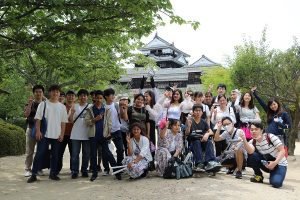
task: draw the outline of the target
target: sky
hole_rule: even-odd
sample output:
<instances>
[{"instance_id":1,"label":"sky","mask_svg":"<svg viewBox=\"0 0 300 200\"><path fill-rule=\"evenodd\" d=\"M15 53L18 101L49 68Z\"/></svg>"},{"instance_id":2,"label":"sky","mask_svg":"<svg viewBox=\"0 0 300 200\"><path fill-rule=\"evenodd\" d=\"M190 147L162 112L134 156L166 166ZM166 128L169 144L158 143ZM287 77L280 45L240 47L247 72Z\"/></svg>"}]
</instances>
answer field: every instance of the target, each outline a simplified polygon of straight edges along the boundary
<instances>
[{"instance_id":1,"label":"sky","mask_svg":"<svg viewBox=\"0 0 300 200\"><path fill-rule=\"evenodd\" d=\"M227 57L233 58L234 52L234 46L243 44L243 38L250 39L253 41L259 41L261 37L264 27L267 27L266 36L271 48L279 49L283 51L292 46L295 36L300 41L300 0L171 0L175 13L187 20L195 20L200 22L200 27L195 32L190 25L178 26L180 25L167 25L163 27L159 27L156 31L146 37L142 38L143 43L147 43L152 40L156 32L161 37L171 43L174 42L176 47L190 55L189 64L191 64L200 58L203 54L212 60L225 66Z\"/></svg>"}]
</instances>

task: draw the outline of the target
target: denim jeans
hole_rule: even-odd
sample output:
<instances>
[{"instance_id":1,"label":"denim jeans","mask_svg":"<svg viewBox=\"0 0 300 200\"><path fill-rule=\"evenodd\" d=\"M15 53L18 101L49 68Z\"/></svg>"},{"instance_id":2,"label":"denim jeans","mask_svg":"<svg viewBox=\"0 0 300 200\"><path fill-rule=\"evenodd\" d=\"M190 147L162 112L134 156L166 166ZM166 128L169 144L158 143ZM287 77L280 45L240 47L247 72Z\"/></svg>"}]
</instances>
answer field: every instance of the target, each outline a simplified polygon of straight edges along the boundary
<instances>
[{"instance_id":1,"label":"denim jeans","mask_svg":"<svg viewBox=\"0 0 300 200\"><path fill-rule=\"evenodd\" d=\"M72 174L78 174L79 172L79 156L81 148L82 145L82 157L81 172L84 173L88 172L88 168L90 152L90 144L89 140L72 140Z\"/></svg>"},{"instance_id":2,"label":"denim jeans","mask_svg":"<svg viewBox=\"0 0 300 200\"><path fill-rule=\"evenodd\" d=\"M276 188L277 188L281 187L285 178L287 167L278 165L272 170L271 171L264 166L261 162L261 160L265 160L265 159L262 154L256 152L252 153L254 154L248 155L248 159L247 161L248 167L251 167L254 171L255 175L263 176L262 175L261 169L266 172L269 173L270 173L270 177L269 181L272 186Z\"/></svg>"},{"instance_id":3,"label":"denim jeans","mask_svg":"<svg viewBox=\"0 0 300 200\"><path fill-rule=\"evenodd\" d=\"M200 140L191 141L191 146L190 146L194 156L195 162L196 164L201 163L212 161L215 161L216 159L214 153L214 147L211 139L209 139L205 142L201 142ZM205 153L205 161L204 158L204 151Z\"/></svg>"},{"instance_id":4,"label":"denim jeans","mask_svg":"<svg viewBox=\"0 0 300 200\"><path fill-rule=\"evenodd\" d=\"M122 137L122 134L120 130L117 131L112 133L111 132L112 137L112 141L114 142L116 148L117 158L117 165L120 166L122 165L122 162L124 158L124 149Z\"/></svg>"},{"instance_id":5,"label":"denim jeans","mask_svg":"<svg viewBox=\"0 0 300 200\"><path fill-rule=\"evenodd\" d=\"M70 170L72 170L72 142L70 138L70 135L65 135L63 141L61 143L59 151L58 169L59 173L60 172L63 166L63 157L65 150L66 146L68 145L69 152L70 156Z\"/></svg>"},{"instance_id":6,"label":"denim jeans","mask_svg":"<svg viewBox=\"0 0 300 200\"><path fill-rule=\"evenodd\" d=\"M52 139L43 137L40 141L37 142L37 150L34 158L32 172L33 175L37 175L38 170L44 168L42 167L43 165L44 159L49 147L49 144L51 144L51 150L50 169L50 176L56 176L58 173L58 165L59 151L61 143L56 139Z\"/></svg>"}]
</instances>

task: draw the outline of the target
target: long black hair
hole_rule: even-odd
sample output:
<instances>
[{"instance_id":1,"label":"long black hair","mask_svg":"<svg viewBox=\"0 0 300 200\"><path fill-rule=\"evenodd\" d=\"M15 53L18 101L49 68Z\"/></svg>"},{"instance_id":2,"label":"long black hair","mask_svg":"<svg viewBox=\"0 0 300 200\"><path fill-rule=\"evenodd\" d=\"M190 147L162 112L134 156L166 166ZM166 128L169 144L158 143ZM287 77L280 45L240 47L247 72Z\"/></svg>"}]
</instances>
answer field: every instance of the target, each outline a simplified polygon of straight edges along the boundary
<instances>
[{"instance_id":1,"label":"long black hair","mask_svg":"<svg viewBox=\"0 0 300 200\"><path fill-rule=\"evenodd\" d=\"M183 100L182 91L180 89L176 89L172 92L172 96L170 104L171 102L171 104L174 103L174 95L177 91L180 95L180 99L178 101L180 104Z\"/></svg>"},{"instance_id":2,"label":"long black hair","mask_svg":"<svg viewBox=\"0 0 300 200\"><path fill-rule=\"evenodd\" d=\"M153 91L149 90L148 90L143 94L147 94L146 93L151 97L151 101L149 105L152 109L153 107L156 103L155 95Z\"/></svg>"},{"instance_id":3,"label":"long black hair","mask_svg":"<svg viewBox=\"0 0 300 200\"><path fill-rule=\"evenodd\" d=\"M275 115L280 115L283 111L281 104L277 99L273 98L269 100L267 104L267 121L268 123L272 121L274 116ZM273 111L270 107L274 101L276 103L278 104L278 107L276 111Z\"/></svg>"},{"instance_id":4,"label":"long black hair","mask_svg":"<svg viewBox=\"0 0 300 200\"><path fill-rule=\"evenodd\" d=\"M241 98L241 103L240 104L242 108L245 107L245 104L244 97L247 93L248 94L250 95L251 99L248 106L250 108L248 109L253 109L254 107L254 98L251 92L247 92L243 94Z\"/></svg>"}]
</instances>

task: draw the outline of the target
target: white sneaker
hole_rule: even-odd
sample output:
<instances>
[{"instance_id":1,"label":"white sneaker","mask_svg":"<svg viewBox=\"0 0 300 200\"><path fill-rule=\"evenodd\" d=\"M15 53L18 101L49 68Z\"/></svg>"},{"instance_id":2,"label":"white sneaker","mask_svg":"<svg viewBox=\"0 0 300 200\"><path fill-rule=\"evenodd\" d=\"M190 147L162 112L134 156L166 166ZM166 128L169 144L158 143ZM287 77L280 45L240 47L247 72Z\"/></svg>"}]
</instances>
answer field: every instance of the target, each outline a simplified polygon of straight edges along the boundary
<instances>
[{"instance_id":1,"label":"white sneaker","mask_svg":"<svg viewBox=\"0 0 300 200\"><path fill-rule=\"evenodd\" d=\"M39 170L37 173L38 176L45 176L44 172L42 171L44 170Z\"/></svg>"},{"instance_id":2,"label":"white sneaker","mask_svg":"<svg viewBox=\"0 0 300 200\"><path fill-rule=\"evenodd\" d=\"M32 174L30 170L25 170L24 176L26 177L30 177Z\"/></svg>"},{"instance_id":3,"label":"white sneaker","mask_svg":"<svg viewBox=\"0 0 300 200\"><path fill-rule=\"evenodd\" d=\"M109 172L105 171L103 171L102 174L102 176L108 176L109 174Z\"/></svg>"}]
</instances>

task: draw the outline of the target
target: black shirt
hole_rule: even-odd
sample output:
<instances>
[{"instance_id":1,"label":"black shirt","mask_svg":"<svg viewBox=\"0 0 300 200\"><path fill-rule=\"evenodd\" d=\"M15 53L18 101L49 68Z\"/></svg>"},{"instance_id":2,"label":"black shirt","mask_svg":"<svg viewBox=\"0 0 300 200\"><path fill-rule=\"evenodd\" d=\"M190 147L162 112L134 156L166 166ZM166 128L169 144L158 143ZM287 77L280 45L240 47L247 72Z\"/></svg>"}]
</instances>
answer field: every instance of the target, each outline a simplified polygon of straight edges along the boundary
<instances>
[{"instance_id":1,"label":"black shirt","mask_svg":"<svg viewBox=\"0 0 300 200\"><path fill-rule=\"evenodd\" d=\"M33 102L32 104L30 113L26 120L26 122L29 128L32 128L34 124L34 118L36 114L39 103L37 102ZM28 105L27 103L26 106Z\"/></svg>"},{"instance_id":2,"label":"black shirt","mask_svg":"<svg viewBox=\"0 0 300 200\"><path fill-rule=\"evenodd\" d=\"M196 134L199 134L204 135L209 129L209 127L207 123L204 119L201 119L199 123L196 123L194 119L192 119L192 123L190 131L192 134L193 130Z\"/></svg>"}]
</instances>

